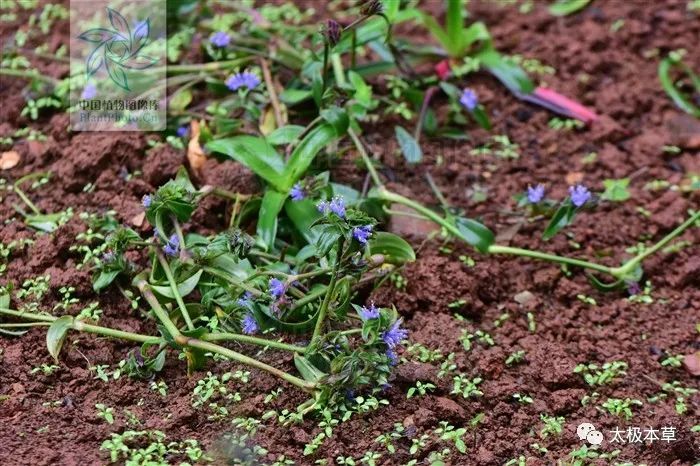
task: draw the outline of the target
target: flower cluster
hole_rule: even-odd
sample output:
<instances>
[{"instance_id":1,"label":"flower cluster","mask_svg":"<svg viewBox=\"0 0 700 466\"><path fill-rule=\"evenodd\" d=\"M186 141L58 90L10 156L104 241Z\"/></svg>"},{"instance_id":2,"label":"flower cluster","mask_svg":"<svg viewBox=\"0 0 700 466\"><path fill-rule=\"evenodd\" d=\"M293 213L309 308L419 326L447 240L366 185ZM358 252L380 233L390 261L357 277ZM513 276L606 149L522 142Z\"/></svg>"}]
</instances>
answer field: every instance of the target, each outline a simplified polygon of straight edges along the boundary
<instances>
[{"instance_id":1,"label":"flower cluster","mask_svg":"<svg viewBox=\"0 0 700 466\"><path fill-rule=\"evenodd\" d=\"M398 362L398 358L396 354L395 349L401 342L407 338L409 332L405 329L401 328L402 319L398 319L380 336L387 347L386 355L394 366Z\"/></svg>"},{"instance_id":2,"label":"flower cluster","mask_svg":"<svg viewBox=\"0 0 700 466\"><path fill-rule=\"evenodd\" d=\"M379 318L380 314L379 310L374 303L370 303L369 307L362 306L358 313L363 321Z\"/></svg>"},{"instance_id":3,"label":"flower cluster","mask_svg":"<svg viewBox=\"0 0 700 466\"><path fill-rule=\"evenodd\" d=\"M340 196L335 196L329 201L324 200L319 202L317 206L319 212L325 215L331 212L341 218L345 218L346 212L346 208L344 199Z\"/></svg>"},{"instance_id":4,"label":"flower cluster","mask_svg":"<svg viewBox=\"0 0 700 466\"><path fill-rule=\"evenodd\" d=\"M569 187L569 194L572 202L574 206L579 207L583 206L586 202L590 200L591 196L591 192L584 185L578 184L579 185Z\"/></svg>"},{"instance_id":5,"label":"flower cluster","mask_svg":"<svg viewBox=\"0 0 700 466\"><path fill-rule=\"evenodd\" d=\"M545 186L542 184L538 184L534 186L528 186L527 191L527 198L530 203L535 204L541 202L544 197L545 191Z\"/></svg>"},{"instance_id":6,"label":"flower cluster","mask_svg":"<svg viewBox=\"0 0 700 466\"><path fill-rule=\"evenodd\" d=\"M147 209L148 208L149 208L152 202L152 196L148 194L147 194L142 197L142 206Z\"/></svg>"},{"instance_id":7,"label":"flower cluster","mask_svg":"<svg viewBox=\"0 0 700 466\"><path fill-rule=\"evenodd\" d=\"M230 42L230 37L227 33L222 31L218 31L213 34L210 38L211 44L216 47L221 48L228 46Z\"/></svg>"},{"instance_id":8,"label":"flower cluster","mask_svg":"<svg viewBox=\"0 0 700 466\"><path fill-rule=\"evenodd\" d=\"M163 250L165 254L171 257L177 256L180 250L180 242L178 237L176 234L172 234L169 238L166 244L164 245Z\"/></svg>"},{"instance_id":9,"label":"flower cluster","mask_svg":"<svg viewBox=\"0 0 700 466\"><path fill-rule=\"evenodd\" d=\"M368 225L361 226L353 228L353 236L360 244L365 245L368 241L368 240L372 233L373 226L368 224Z\"/></svg>"},{"instance_id":10,"label":"flower cluster","mask_svg":"<svg viewBox=\"0 0 700 466\"><path fill-rule=\"evenodd\" d=\"M276 278L271 278L269 281L269 291L270 295L274 298L280 298L285 294L286 290L286 284L282 281Z\"/></svg>"},{"instance_id":11,"label":"flower cluster","mask_svg":"<svg viewBox=\"0 0 700 466\"><path fill-rule=\"evenodd\" d=\"M260 78L252 72L244 71L244 72L235 74L231 76L227 79L225 83L228 88L232 91L236 91L241 88L245 88L249 90L255 89L261 82Z\"/></svg>"},{"instance_id":12,"label":"flower cluster","mask_svg":"<svg viewBox=\"0 0 700 466\"><path fill-rule=\"evenodd\" d=\"M290 196L293 201L297 202L302 200L306 198L306 193L301 183L297 182L292 188L289 193Z\"/></svg>"},{"instance_id":13,"label":"flower cluster","mask_svg":"<svg viewBox=\"0 0 700 466\"><path fill-rule=\"evenodd\" d=\"M241 328L244 333L250 335L258 332L259 328L257 322L253 316L251 312L247 312L241 321Z\"/></svg>"},{"instance_id":14,"label":"flower cluster","mask_svg":"<svg viewBox=\"0 0 700 466\"><path fill-rule=\"evenodd\" d=\"M329 18L322 33L331 47L335 46L339 42L342 32L342 28L338 22Z\"/></svg>"}]
</instances>

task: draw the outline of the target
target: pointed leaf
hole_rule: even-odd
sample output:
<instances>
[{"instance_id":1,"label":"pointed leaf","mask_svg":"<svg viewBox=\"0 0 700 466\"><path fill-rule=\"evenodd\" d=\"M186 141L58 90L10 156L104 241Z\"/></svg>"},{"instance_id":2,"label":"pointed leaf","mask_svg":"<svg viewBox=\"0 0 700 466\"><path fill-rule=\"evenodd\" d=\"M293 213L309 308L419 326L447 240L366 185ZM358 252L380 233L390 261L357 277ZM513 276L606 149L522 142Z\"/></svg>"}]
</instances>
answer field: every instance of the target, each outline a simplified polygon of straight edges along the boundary
<instances>
[{"instance_id":1,"label":"pointed leaf","mask_svg":"<svg viewBox=\"0 0 700 466\"><path fill-rule=\"evenodd\" d=\"M560 206L550 220L550 221L542 235L543 240L549 240L561 230L573 222L576 212L575 206L567 201Z\"/></svg>"},{"instance_id":2,"label":"pointed leaf","mask_svg":"<svg viewBox=\"0 0 700 466\"><path fill-rule=\"evenodd\" d=\"M462 239L476 248L479 252L486 253L488 252L488 248L495 242L495 236L492 231L482 224L472 219L460 217L456 217L455 220L455 225L461 234Z\"/></svg>"},{"instance_id":3,"label":"pointed leaf","mask_svg":"<svg viewBox=\"0 0 700 466\"><path fill-rule=\"evenodd\" d=\"M237 137L214 140L205 145L211 151L220 153L230 157L246 166L263 179L273 186L279 191L287 192L292 186L287 187L282 175L285 168L284 160L266 140L261 138L250 136L237 136Z\"/></svg>"},{"instance_id":4,"label":"pointed leaf","mask_svg":"<svg viewBox=\"0 0 700 466\"><path fill-rule=\"evenodd\" d=\"M281 191L287 193L292 187L306 171L316 156L324 147L332 142L339 136L334 126L328 123L324 123L311 130L296 147L289 158L284 174L284 178Z\"/></svg>"},{"instance_id":5,"label":"pointed leaf","mask_svg":"<svg viewBox=\"0 0 700 466\"><path fill-rule=\"evenodd\" d=\"M314 244L318 237L317 231L311 228L313 224L321 215L315 205L314 201L308 199L300 201L285 202L285 211L294 224L299 233L303 236L309 244Z\"/></svg>"},{"instance_id":6,"label":"pointed leaf","mask_svg":"<svg viewBox=\"0 0 700 466\"><path fill-rule=\"evenodd\" d=\"M298 354L295 354L294 359L295 365L302 377L306 380L310 382L316 383L323 379L327 374L326 374L318 369L306 358Z\"/></svg>"},{"instance_id":7,"label":"pointed leaf","mask_svg":"<svg viewBox=\"0 0 700 466\"><path fill-rule=\"evenodd\" d=\"M476 56L487 69L512 92L518 96L524 94L529 94L533 91L535 86L524 71L517 65L506 59L491 47L485 50Z\"/></svg>"},{"instance_id":8,"label":"pointed leaf","mask_svg":"<svg viewBox=\"0 0 700 466\"><path fill-rule=\"evenodd\" d=\"M177 284L178 294L182 297L189 295L195 288L199 282L199 281L204 270L200 270L187 279ZM157 294L170 299L176 299L176 298L169 285L151 285L151 287Z\"/></svg>"},{"instance_id":9,"label":"pointed leaf","mask_svg":"<svg viewBox=\"0 0 700 466\"><path fill-rule=\"evenodd\" d=\"M407 262L413 262L416 258L415 253L411 245L402 238L394 234L386 232L375 232L372 236L369 242L370 254L380 254L384 255L386 263L395 264L401 264Z\"/></svg>"},{"instance_id":10,"label":"pointed leaf","mask_svg":"<svg viewBox=\"0 0 700 466\"><path fill-rule=\"evenodd\" d=\"M285 145L291 143L297 139L304 131L304 127L299 125L287 125L278 128L268 134L266 138L269 143L273 145Z\"/></svg>"},{"instance_id":11,"label":"pointed leaf","mask_svg":"<svg viewBox=\"0 0 700 466\"><path fill-rule=\"evenodd\" d=\"M73 320L72 316L65 315L52 322L47 332L46 339L48 350L52 357L58 362L58 356L60 352L68 330L72 327Z\"/></svg>"},{"instance_id":12,"label":"pointed leaf","mask_svg":"<svg viewBox=\"0 0 700 466\"><path fill-rule=\"evenodd\" d=\"M273 249L277 231L278 221L278 216L288 196L272 189L268 189L264 194L260 208L257 226L257 233L267 250Z\"/></svg>"}]
</instances>

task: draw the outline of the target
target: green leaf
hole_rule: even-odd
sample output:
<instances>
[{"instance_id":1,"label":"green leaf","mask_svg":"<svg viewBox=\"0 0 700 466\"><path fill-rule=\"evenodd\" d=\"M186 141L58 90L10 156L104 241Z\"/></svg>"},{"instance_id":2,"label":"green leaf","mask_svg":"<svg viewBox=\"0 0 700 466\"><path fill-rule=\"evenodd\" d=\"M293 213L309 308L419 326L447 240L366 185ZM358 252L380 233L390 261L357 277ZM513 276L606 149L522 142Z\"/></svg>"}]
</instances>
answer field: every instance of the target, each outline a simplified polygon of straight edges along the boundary
<instances>
[{"instance_id":1,"label":"green leaf","mask_svg":"<svg viewBox=\"0 0 700 466\"><path fill-rule=\"evenodd\" d=\"M58 362L58 356L60 352L68 330L71 328L73 321L73 316L65 315L52 322L47 331L46 339L48 350L52 357Z\"/></svg>"},{"instance_id":2,"label":"green leaf","mask_svg":"<svg viewBox=\"0 0 700 466\"><path fill-rule=\"evenodd\" d=\"M578 11L586 7L590 2L590 0L558 0L549 6L549 11L551 15L558 16L566 16Z\"/></svg>"},{"instance_id":3,"label":"green leaf","mask_svg":"<svg viewBox=\"0 0 700 466\"><path fill-rule=\"evenodd\" d=\"M307 170L319 151L336 139L338 135L335 128L330 123L324 123L311 130L301 141L296 147L289 158L283 177L280 182L279 191L287 193L292 187Z\"/></svg>"},{"instance_id":4,"label":"green leaf","mask_svg":"<svg viewBox=\"0 0 700 466\"><path fill-rule=\"evenodd\" d=\"M574 205L567 201L561 205L552 217L543 234L542 237L545 241L550 239L554 236L562 229L572 223L576 213L576 209Z\"/></svg>"},{"instance_id":5,"label":"green leaf","mask_svg":"<svg viewBox=\"0 0 700 466\"><path fill-rule=\"evenodd\" d=\"M265 139L246 135L223 139L214 140L205 146L211 151L220 153L230 157L246 166L263 179L280 191L288 191L291 186L285 188L285 183L283 175L285 168L285 164L283 159Z\"/></svg>"},{"instance_id":6,"label":"green leaf","mask_svg":"<svg viewBox=\"0 0 700 466\"><path fill-rule=\"evenodd\" d=\"M380 254L384 255L386 263L397 264L401 264L407 262L413 262L416 258L415 253L411 245L402 238L394 234L386 232L377 232L372 235L369 241L370 254Z\"/></svg>"},{"instance_id":7,"label":"green leaf","mask_svg":"<svg viewBox=\"0 0 700 466\"><path fill-rule=\"evenodd\" d=\"M315 201L308 199L300 201L294 201L286 202L284 206L287 214L300 234L304 237L309 244L314 244L318 237L317 231L311 228L313 224L321 215L315 205Z\"/></svg>"},{"instance_id":8,"label":"green leaf","mask_svg":"<svg viewBox=\"0 0 700 466\"><path fill-rule=\"evenodd\" d=\"M289 106L295 105L308 99L311 97L311 91L304 89L285 89L280 95L280 100Z\"/></svg>"},{"instance_id":9,"label":"green leaf","mask_svg":"<svg viewBox=\"0 0 700 466\"><path fill-rule=\"evenodd\" d=\"M451 44L460 44L460 48L465 43L464 38L464 29L463 6L462 0L446 0L447 5L446 18L446 32L447 38Z\"/></svg>"},{"instance_id":10,"label":"green leaf","mask_svg":"<svg viewBox=\"0 0 700 466\"><path fill-rule=\"evenodd\" d=\"M337 106L332 106L328 108L320 111L320 116L334 128L337 137L343 136L347 131L349 124L349 119L347 114L344 110Z\"/></svg>"},{"instance_id":11,"label":"green leaf","mask_svg":"<svg viewBox=\"0 0 700 466\"><path fill-rule=\"evenodd\" d=\"M264 246L269 250L273 249L274 243L276 237L278 222L278 216L288 196L272 189L268 189L264 194L260 208L257 226L257 234L262 241Z\"/></svg>"},{"instance_id":12,"label":"green leaf","mask_svg":"<svg viewBox=\"0 0 700 466\"><path fill-rule=\"evenodd\" d=\"M422 151L420 146L410 133L400 126L395 126L395 134L404 156L407 162L410 164L419 163L422 159Z\"/></svg>"},{"instance_id":13,"label":"green leaf","mask_svg":"<svg viewBox=\"0 0 700 466\"><path fill-rule=\"evenodd\" d=\"M491 125L490 120L487 115L482 106L478 105L474 110L470 112L471 115L477 123L483 128L488 130L491 129Z\"/></svg>"},{"instance_id":14,"label":"green leaf","mask_svg":"<svg viewBox=\"0 0 700 466\"><path fill-rule=\"evenodd\" d=\"M121 270L108 269L106 270L100 270L93 282L93 289L96 293L108 286L114 281L121 271Z\"/></svg>"},{"instance_id":15,"label":"green leaf","mask_svg":"<svg viewBox=\"0 0 700 466\"><path fill-rule=\"evenodd\" d=\"M328 254L342 236L342 232L337 226L330 224L325 224L321 225L317 225L312 228L317 236L317 239L314 244L316 248L316 256L320 258Z\"/></svg>"},{"instance_id":16,"label":"green leaf","mask_svg":"<svg viewBox=\"0 0 700 466\"><path fill-rule=\"evenodd\" d=\"M470 46L476 42L481 41L486 43L487 47L490 46L491 36L486 26L483 22L479 21L471 24L464 32L462 38L462 47L464 51L468 50Z\"/></svg>"},{"instance_id":17,"label":"green leaf","mask_svg":"<svg viewBox=\"0 0 700 466\"><path fill-rule=\"evenodd\" d=\"M306 380L310 382L317 383L328 375L318 369L306 358L298 354L295 354L294 359L295 365L302 377Z\"/></svg>"},{"instance_id":18,"label":"green leaf","mask_svg":"<svg viewBox=\"0 0 700 466\"><path fill-rule=\"evenodd\" d=\"M285 145L290 143L296 140L304 131L304 127L299 125L287 125L276 129L267 136L267 140L270 144L275 145Z\"/></svg>"},{"instance_id":19,"label":"green leaf","mask_svg":"<svg viewBox=\"0 0 700 466\"><path fill-rule=\"evenodd\" d=\"M4 291L0 295L0 308L9 309L10 305L10 293L4 288L1 290Z\"/></svg>"},{"instance_id":20,"label":"green leaf","mask_svg":"<svg viewBox=\"0 0 700 466\"><path fill-rule=\"evenodd\" d=\"M421 12L420 18L422 23L438 41L441 45L448 53L451 56L457 56L459 52L460 43L451 43L447 34L438 23L432 15L424 12Z\"/></svg>"},{"instance_id":21,"label":"green leaf","mask_svg":"<svg viewBox=\"0 0 700 466\"><path fill-rule=\"evenodd\" d=\"M516 94L529 94L534 91L535 86L524 71L517 65L506 59L492 48L489 47L475 57L480 60L483 65L512 92Z\"/></svg>"},{"instance_id":22,"label":"green leaf","mask_svg":"<svg viewBox=\"0 0 700 466\"><path fill-rule=\"evenodd\" d=\"M191 103L192 99L192 95L190 89L181 89L174 94L170 99L168 104L169 110L178 112L183 110Z\"/></svg>"},{"instance_id":23,"label":"green leaf","mask_svg":"<svg viewBox=\"0 0 700 466\"><path fill-rule=\"evenodd\" d=\"M59 220L65 215L62 213L54 213L50 214L33 214L25 216L25 223L29 226L35 229L48 233L55 231L59 225Z\"/></svg>"},{"instance_id":24,"label":"green leaf","mask_svg":"<svg viewBox=\"0 0 700 466\"><path fill-rule=\"evenodd\" d=\"M182 297L189 295L196 287L201 277L203 270L200 269L194 274L177 285L178 294ZM176 298L169 285L151 285L151 287L157 294L170 299L176 299Z\"/></svg>"},{"instance_id":25,"label":"green leaf","mask_svg":"<svg viewBox=\"0 0 700 466\"><path fill-rule=\"evenodd\" d=\"M495 241L495 236L492 231L482 224L472 219L461 217L456 217L454 221L455 225L459 231L462 239L477 249L480 253L487 253L489 248Z\"/></svg>"},{"instance_id":26,"label":"green leaf","mask_svg":"<svg viewBox=\"0 0 700 466\"><path fill-rule=\"evenodd\" d=\"M368 108L372 106L372 87L368 85L358 73L354 71L348 71L348 78L354 90L354 99L365 108Z\"/></svg>"}]
</instances>

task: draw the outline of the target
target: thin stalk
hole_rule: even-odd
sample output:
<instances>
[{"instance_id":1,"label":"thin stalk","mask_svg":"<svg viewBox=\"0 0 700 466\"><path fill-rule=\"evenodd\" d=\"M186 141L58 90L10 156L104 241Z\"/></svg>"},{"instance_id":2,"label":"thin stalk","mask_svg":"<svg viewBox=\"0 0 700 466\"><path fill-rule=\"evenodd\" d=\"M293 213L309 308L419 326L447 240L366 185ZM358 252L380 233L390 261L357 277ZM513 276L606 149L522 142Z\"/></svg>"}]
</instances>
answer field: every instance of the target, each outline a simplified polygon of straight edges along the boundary
<instances>
[{"instance_id":1,"label":"thin stalk","mask_svg":"<svg viewBox=\"0 0 700 466\"><path fill-rule=\"evenodd\" d=\"M373 181L378 188L383 187L383 184L373 164L362 143L354 131L350 126L348 129L348 133L360 154Z\"/></svg>"},{"instance_id":2,"label":"thin stalk","mask_svg":"<svg viewBox=\"0 0 700 466\"><path fill-rule=\"evenodd\" d=\"M39 173L32 173L28 175L24 176L20 178L14 183L13 188L15 192L26 205L37 215L41 215L41 212L36 206L28 197L20 187L20 185L26 181L37 178L41 178L45 176L49 176L51 174L48 172L41 172Z\"/></svg>"},{"instance_id":3,"label":"thin stalk","mask_svg":"<svg viewBox=\"0 0 700 466\"><path fill-rule=\"evenodd\" d=\"M329 285L328 285L324 299L321 305L311 341L308 348L312 348L320 337L324 322L337 281L338 270L341 260L342 240L339 245L336 261L334 265Z\"/></svg>"},{"instance_id":4,"label":"thin stalk","mask_svg":"<svg viewBox=\"0 0 700 466\"><path fill-rule=\"evenodd\" d=\"M243 65L250 61L252 61L254 57L244 57L236 59L224 61L212 62L201 64L167 65L167 72L188 72L211 71L223 70ZM161 71L160 69L156 69L156 71Z\"/></svg>"},{"instance_id":5,"label":"thin stalk","mask_svg":"<svg viewBox=\"0 0 700 466\"><path fill-rule=\"evenodd\" d=\"M700 212L699 210L653 246L640 253L621 266L612 270L612 274L618 276L618 278L623 278L630 273L645 259L660 250L676 237L700 219Z\"/></svg>"},{"instance_id":6,"label":"thin stalk","mask_svg":"<svg viewBox=\"0 0 700 466\"><path fill-rule=\"evenodd\" d=\"M189 330L193 330L195 328L187 310L184 302L177 288L177 284L167 261L159 250L156 255L164 271L172 292L174 296L183 317ZM184 246L184 242L180 244Z\"/></svg>"},{"instance_id":7,"label":"thin stalk","mask_svg":"<svg viewBox=\"0 0 700 466\"><path fill-rule=\"evenodd\" d=\"M171 216L171 220L173 223L180 246L180 251L179 256L181 260L186 259L186 255L184 235L181 226L178 221L176 217Z\"/></svg>"},{"instance_id":8,"label":"thin stalk","mask_svg":"<svg viewBox=\"0 0 700 466\"><path fill-rule=\"evenodd\" d=\"M316 384L309 382L269 365L245 355L221 346L201 340L186 338L186 346L192 347L219 354L238 362L266 371L308 392L313 392L316 387Z\"/></svg>"},{"instance_id":9,"label":"thin stalk","mask_svg":"<svg viewBox=\"0 0 700 466\"><path fill-rule=\"evenodd\" d=\"M284 125L284 123L281 108L268 63L265 59L261 58L259 61L262 69L264 79L270 96L270 100L272 105L276 123L276 129Z\"/></svg>"},{"instance_id":10,"label":"thin stalk","mask_svg":"<svg viewBox=\"0 0 700 466\"><path fill-rule=\"evenodd\" d=\"M347 84L341 60L340 55L334 52L331 56L331 62L334 73L335 80L337 85L342 88Z\"/></svg>"},{"instance_id":11,"label":"thin stalk","mask_svg":"<svg viewBox=\"0 0 700 466\"><path fill-rule=\"evenodd\" d=\"M327 42L325 42L324 45L323 66L322 69L322 86L321 99L322 99L326 89L327 85L327 70L329 51L329 46Z\"/></svg>"},{"instance_id":12,"label":"thin stalk","mask_svg":"<svg viewBox=\"0 0 700 466\"><path fill-rule=\"evenodd\" d=\"M157 318L163 325L174 340L180 344L182 343L184 337L178 328L169 317L167 313L162 307L157 299L150 289L148 284L144 279L139 279L135 284L146 301L148 302Z\"/></svg>"},{"instance_id":13,"label":"thin stalk","mask_svg":"<svg viewBox=\"0 0 700 466\"><path fill-rule=\"evenodd\" d=\"M207 334L202 338L206 341L234 341L266 347L269 347L284 350L297 353L303 353L307 348L295 345L294 345L272 340L234 333L225 333L213 333Z\"/></svg>"},{"instance_id":14,"label":"thin stalk","mask_svg":"<svg viewBox=\"0 0 700 466\"><path fill-rule=\"evenodd\" d=\"M0 71L0 75L4 75L16 77L20 78L35 79L56 86L60 80L55 79L50 76L41 74L36 71L37 70L27 71L1 68Z\"/></svg>"},{"instance_id":15,"label":"thin stalk","mask_svg":"<svg viewBox=\"0 0 700 466\"><path fill-rule=\"evenodd\" d=\"M118 338L141 343L152 343L161 341L161 337L156 337L118 330L100 326L86 324L81 321L73 321L70 325L70 329L111 337ZM8 315L13 317L35 321L36 324L49 324L58 319L58 317L47 315L25 312L4 308L0 308L0 314Z\"/></svg>"},{"instance_id":16,"label":"thin stalk","mask_svg":"<svg viewBox=\"0 0 700 466\"><path fill-rule=\"evenodd\" d=\"M222 272L217 269L205 266L201 267L205 272L218 277L229 282L231 284L244 290L250 292L254 296L259 296L263 294L261 291L236 279L228 274Z\"/></svg>"}]
</instances>

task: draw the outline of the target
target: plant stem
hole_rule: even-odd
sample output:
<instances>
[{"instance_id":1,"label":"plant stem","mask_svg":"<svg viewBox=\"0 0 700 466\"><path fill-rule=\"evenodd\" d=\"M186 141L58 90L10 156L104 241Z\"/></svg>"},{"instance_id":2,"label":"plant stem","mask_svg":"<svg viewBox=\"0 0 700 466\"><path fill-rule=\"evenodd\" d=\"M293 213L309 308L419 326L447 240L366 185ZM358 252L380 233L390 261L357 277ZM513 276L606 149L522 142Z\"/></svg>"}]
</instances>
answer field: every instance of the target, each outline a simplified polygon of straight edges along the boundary
<instances>
[{"instance_id":1,"label":"plant stem","mask_svg":"<svg viewBox=\"0 0 700 466\"><path fill-rule=\"evenodd\" d=\"M378 188L383 187L381 180L373 164L362 143L352 128L348 126L348 133L356 147L362 158L371 177L375 184Z\"/></svg>"},{"instance_id":2,"label":"plant stem","mask_svg":"<svg viewBox=\"0 0 700 466\"><path fill-rule=\"evenodd\" d=\"M322 78L322 84L321 101L323 98L327 85L327 70L329 51L329 46L327 42L324 42L324 53L323 57Z\"/></svg>"},{"instance_id":3,"label":"plant stem","mask_svg":"<svg viewBox=\"0 0 700 466\"><path fill-rule=\"evenodd\" d=\"M241 58L225 61L212 62L201 64L167 65L167 72L189 72L212 71L222 70L232 68L243 65L252 60L255 57L243 57Z\"/></svg>"},{"instance_id":4,"label":"plant stem","mask_svg":"<svg viewBox=\"0 0 700 466\"><path fill-rule=\"evenodd\" d=\"M167 313L162 307L157 299L150 289L150 287L146 281L142 279L137 279L135 285L139 290L143 297L148 302L157 318L163 325L174 340L180 344L184 338L177 326L172 322Z\"/></svg>"},{"instance_id":5,"label":"plant stem","mask_svg":"<svg viewBox=\"0 0 700 466\"><path fill-rule=\"evenodd\" d=\"M700 219L700 211L697 211L684 222L663 238L653 246L640 253L619 267L612 269L611 273L619 278L623 278L631 273L642 261L662 248L685 230L691 226Z\"/></svg>"},{"instance_id":6,"label":"plant stem","mask_svg":"<svg viewBox=\"0 0 700 466\"><path fill-rule=\"evenodd\" d=\"M162 267L163 268L173 294L183 317L189 330L194 330L194 326L183 300L178 290L176 282L172 274L172 272L167 261L159 250L156 255ZM184 243L181 243L182 247L184 247Z\"/></svg>"},{"instance_id":7,"label":"plant stem","mask_svg":"<svg viewBox=\"0 0 700 466\"><path fill-rule=\"evenodd\" d=\"M180 251L179 256L181 260L185 260L186 256L185 241L183 232L180 224L175 216L171 216L171 220L173 223L174 227L180 246Z\"/></svg>"},{"instance_id":8,"label":"plant stem","mask_svg":"<svg viewBox=\"0 0 700 466\"><path fill-rule=\"evenodd\" d=\"M27 71L8 69L2 68L0 71L0 75L4 75L22 78L35 79L56 86L60 80L55 79L50 76L41 74L37 70Z\"/></svg>"},{"instance_id":9,"label":"plant stem","mask_svg":"<svg viewBox=\"0 0 700 466\"><path fill-rule=\"evenodd\" d=\"M251 293L254 296L259 296L263 294L261 291L251 286L239 281L230 275L215 268L204 266L200 268L205 271L205 272L218 277L222 279L227 281L233 285Z\"/></svg>"},{"instance_id":10,"label":"plant stem","mask_svg":"<svg viewBox=\"0 0 700 466\"><path fill-rule=\"evenodd\" d=\"M86 324L81 321L75 320L71 323L70 328L79 331L84 331L90 333L133 341L143 343L154 343L163 340L159 337L156 337L113 329L94 325ZM36 323L49 324L58 319L58 317L40 314L25 312L4 308L0 308L0 314L7 315L23 319L32 320Z\"/></svg>"},{"instance_id":11,"label":"plant stem","mask_svg":"<svg viewBox=\"0 0 700 466\"><path fill-rule=\"evenodd\" d=\"M20 187L20 185L26 181L37 178L41 178L45 176L49 176L51 172L41 172L37 173L31 173L20 178L14 183L13 188L15 192L30 209L37 215L41 215L41 212L36 206L28 197Z\"/></svg>"},{"instance_id":12,"label":"plant stem","mask_svg":"<svg viewBox=\"0 0 700 466\"><path fill-rule=\"evenodd\" d=\"M211 333L201 337L206 341L236 341L261 346L268 347L299 353L303 353L307 348L295 345L294 345L272 340L245 335L234 333Z\"/></svg>"},{"instance_id":13,"label":"plant stem","mask_svg":"<svg viewBox=\"0 0 700 466\"><path fill-rule=\"evenodd\" d=\"M342 88L346 85L345 75L344 73L340 55L334 52L331 56L331 63L333 68L335 80L337 85Z\"/></svg>"},{"instance_id":14,"label":"plant stem","mask_svg":"<svg viewBox=\"0 0 700 466\"><path fill-rule=\"evenodd\" d=\"M304 380L257 360L232 350L212 343L194 339L186 338L186 346L220 354L233 360L268 372L308 392L312 392L316 388L315 384Z\"/></svg>"},{"instance_id":15,"label":"plant stem","mask_svg":"<svg viewBox=\"0 0 700 466\"><path fill-rule=\"evenodd\" d=\"M308 348L312 348L320 337L326 315L337 281L338 269L341 261L342 239L338 245L337 257L333 269L330 282L326 291L324 299L321 305L311 341Z\"/></svg>"}]
</instances>

